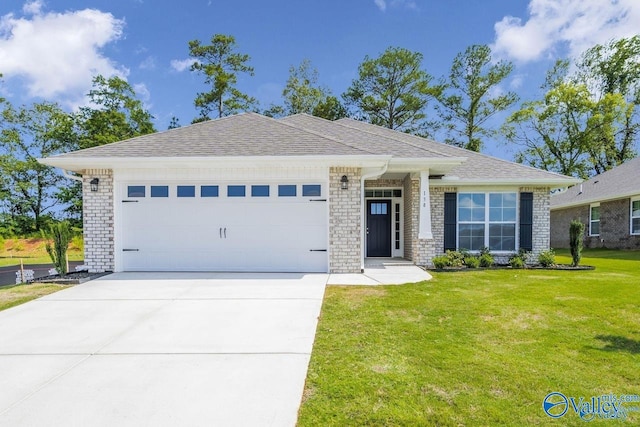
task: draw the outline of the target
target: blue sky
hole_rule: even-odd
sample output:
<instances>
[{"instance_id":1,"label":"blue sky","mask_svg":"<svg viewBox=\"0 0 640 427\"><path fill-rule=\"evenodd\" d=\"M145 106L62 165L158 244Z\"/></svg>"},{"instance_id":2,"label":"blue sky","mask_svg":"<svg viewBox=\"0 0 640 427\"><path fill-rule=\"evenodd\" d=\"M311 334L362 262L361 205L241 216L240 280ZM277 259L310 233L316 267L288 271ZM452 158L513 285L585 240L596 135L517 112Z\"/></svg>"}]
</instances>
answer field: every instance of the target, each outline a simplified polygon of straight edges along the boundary
<instances>
[{"instance_id":1,"label":"blue sky","mask_svg":"<svg viewBox=\"0 0 640 427\"><path fill-rule=\"evenodd\" d=\"M60 102L65 108L72 109L83 105L93 74L120 75L132 84L154 116L158 130L164 130L174 114L184 126L197 115L193 102L196 93L205 89L201 78L183 68L188 56L188 41L196 38L206 43L215 32L236 36L240 52L250 55L256 75L241 77L239 88L258 99L263 108L281 101L280 94L288 76L288 68L308 57L319 71L320 81L338 96L349 86L365 56L376 57L389 46L398 46L423 53L425 70L436 78L446 74L455 55L471 44L490 44L497 58L513 61L517 68L500 90L516 90L524 100L535 96L547 69L556 58L577 55L592 44L637 34L640 28L640 2L636 0L337 0L260 1L256 0L186 0L182 2L159 0L67 0L29 1L3 0L0 6L0 73L4 74L0 93L17 105L45 99ZM490 143L487 152L507 158L511 155L499 143Z\"/></svg>"}]
</instances>

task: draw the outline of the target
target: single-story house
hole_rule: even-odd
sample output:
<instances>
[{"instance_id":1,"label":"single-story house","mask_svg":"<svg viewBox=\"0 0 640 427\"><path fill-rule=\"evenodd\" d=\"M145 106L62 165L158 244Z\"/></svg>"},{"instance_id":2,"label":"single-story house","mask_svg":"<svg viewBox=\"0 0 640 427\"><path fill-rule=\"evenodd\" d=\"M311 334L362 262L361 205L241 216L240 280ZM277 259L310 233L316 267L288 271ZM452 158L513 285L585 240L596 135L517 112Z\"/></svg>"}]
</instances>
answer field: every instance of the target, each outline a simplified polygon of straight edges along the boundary
<instances>
[{"instance_id":1,"label":"single-story house","mask_svg":"<svg viewBox=\"0 0 640 427\"><path fill-rule=\"evenodd\" d=\"M576 179L540 170L351 119L329 121L304 114L275 119L252 113L246 113L42 159L43 163L80 174L83 180L85 260L91 271L226 271L361 272L366 257L403 258L419 265L430 265L433 257L450 249L466 248L474 251L486 246L496 255L508 255L521 248L537 253L549 247L549 190L577 183Z\"/></svg>"},{"instance_id":2,"label":"single-story house","mask_svg":"<svg viewBox=\"0 0 640 427\"><path fill-rule=\"evenodd\" d=\"M602 247L620 249L640 249L640 179L640 156L566 190L551 197L551 246L555 248L569 248L569 225L572 220L577 219L585 224L585 234L584 241L586 247L597 248Z\"/></svg>"}]
</instances>

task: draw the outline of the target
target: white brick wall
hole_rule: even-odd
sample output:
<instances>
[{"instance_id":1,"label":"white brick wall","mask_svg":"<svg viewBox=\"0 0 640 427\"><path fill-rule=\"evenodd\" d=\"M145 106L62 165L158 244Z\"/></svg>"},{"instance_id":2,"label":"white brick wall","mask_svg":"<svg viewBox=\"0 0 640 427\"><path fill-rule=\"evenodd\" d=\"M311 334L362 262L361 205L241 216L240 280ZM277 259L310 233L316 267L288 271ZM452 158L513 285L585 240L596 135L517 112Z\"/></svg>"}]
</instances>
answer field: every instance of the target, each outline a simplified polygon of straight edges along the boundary
<instances>
[{"instance_id":1,"label":"white brick wall","mask_svg":"<svg viewBox=\"0 0 640 427\"><path fill-rule=\"evenodd\" d=\"M84 262L90 272L114 271L114 249L113 180L112 171L105 169L96 169L94 170L85 170L83 174L83 217L84 247ZM92 192L90 188L90 181L94 178L99 178L99 187L97 192Z\"/></svg>"},{"instance_id":2,"label":"white brick wall","mask_svg":"<svg viewBox=\"0 0 640 427\"><path fill-rule=\"evenodd\" d=\"M532 233L533 239L532 252L531 257L534 262L537 262L537 258L540 252L550 249L550 212L549 208L550 200L550 188L546 187L520 187L519 192L533 192L533 216L534 220Z\"/></svg>"},{"instance_id":3,"label":"white brick wall","mask_svg":"<svg viewBox=\"0 0 640 427\"><path fill-rule=\"evenodd\" d=\"M362 236L361 221L361 170L358 168L332 167L330 171L329 194L329 231L330 245L329 268L331 273L359 273L361 269L361 240ZM349 178L349 186L348 190L342 190L340 181L343 174Z\"/></svg>"}]
</instances>

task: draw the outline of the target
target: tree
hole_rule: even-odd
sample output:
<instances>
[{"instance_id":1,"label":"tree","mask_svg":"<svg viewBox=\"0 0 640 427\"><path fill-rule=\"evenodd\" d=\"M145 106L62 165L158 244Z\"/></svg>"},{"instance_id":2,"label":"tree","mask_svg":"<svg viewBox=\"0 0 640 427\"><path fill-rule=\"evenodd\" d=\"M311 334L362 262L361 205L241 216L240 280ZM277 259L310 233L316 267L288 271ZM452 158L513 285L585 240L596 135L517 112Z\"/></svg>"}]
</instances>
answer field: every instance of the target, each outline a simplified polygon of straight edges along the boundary
<instances>
[{"instance_id":1,"label":"tree","mask_svg":"<svg viewBox=\"0 0 640 427\"><path fill-rule=\"evenodd\" d=\"M0 173L4 181L5 198L11 215L23 224L21 232L37 231L42 229L44 222L44 214L59 202L54 196L56 188L67 181L51 167L39 163L36 159L67 151L77 144L73 117L62 110L57 104L43 102L27 107L16 108L9 106L2 111L3 125L0 135ZM27 218L31 219L27 224L23 221Z\"/></svg>"},{"instance_id":2,"label":"tree","mask_svg":"<svg viewBox=\"0 0 640 427\"><path fill-rule=\"evenodd\" d=\"M431 77L420 68L423 58L422 54L397 47L389 47L379 58L372 59L367 56L358 68L358 78L354 80L343 96L348 106L354 109L357 115L371 123L393 129L410 132L417 132L424 127L424 120L426 116L424 110L428 102L429 97L436 93L430 85Z\"/></svg>"},{"instance_id":3,"label":"tree","mask_svg":"<svg viewBox=\"0 0 640 427\"><path fill-rule=\"evenodd\" d=\"M342 118L348 117L348 112L346 107L341 103L339 99L333 96L327 96L323 101L316 105L312 112L312 115L326 119L331 121L338 120Z\"/></svg>"},{"instance_id":4,"label":"tree","mask_svg":"<svg viewBox=\"0 0 640 427\"><path fill-rule=\"evenodd\" d=\"M98 75L93 80L93 88L88 92L89 106L81 107L77 117L77 121L80 135L79 148L83 149L102 145L123 140L142 135L152 133L156 131L152 121L153 117L144 107L143 103L138 99L134 89L129 83L119 77L115 76L108 78Z\"/></svg>"},{"instance_id":5,"label":"tree","mask_svg":"<svg viewBox=\"0 0 640 427\"><path fill-rule=\"evenodd\" d=\"M329 91L327 88L318 85L318 72L312 65L309 59L304 59L298 67L291 66L289 70L289 77L282 94L284 99L285 110L288 115L303 113L312 114L315 108L327 98Z\"/></svg>"},{"instance_id":6,"label":"tree","mask_svg":"<svg viewBox=\"0 0 640 427\"><path fill-rule=\"evenodd\" d=\"M543 100L527 102L509 117L503 131L509 141L523 147L516 155L516 161L545 170L586 178L590 167L586 153L589 142L589 132L588 121L593 109L593 101L587 86L566 80L566 76L570 65L568 61L558 61L553 69L549 71L544 88L546 92Z\"/></svg>"},{"instance_id":7,"label":"tree","mask_svg":"<svg viewBox=\"0 0 640 427\"><path fill-rule=\"evenodd\" d=\"M583 178L606 171L635 156L635 151L640 124L637 115L637 108L640 98L640 36L594 46L586 51L575 66L576 72L569 73L570 65L569 61L560 61L548 75L543 101L525 103L520 111L513 114L505 127L507 138L512 142L518 143L525 148L516 155L518 160L540 167Z\"/></svg>"},{"instance_id":8,"label":"tree","mask_svg":"<svg viewBox=\"0 0 640 427\"><path fill-rule=\"evenodd\" d=\"M442 79L440 90L436 92L435 97L439 103L436 108L447 134L445 142L477 152L481 151L483 144L483 138L491 138L498 132L489 127L487 123L494 115L507 109L518 100L518 96L513 92L491 94L493 90L513 71L513 63L502 61L492 64L491 49L485 45L472 45L454 58L448 80Z\"/></svg>"},{"instance_id":9,"label":"tree","mask_svg":"<svg viewBox=\"0 0 640 427\"><path fill-rule=\"evenodd\" d=\"M180 122L178 117L173 116L170 121L168 128L168 130L175 129L181 127Z\"/></svg>"},{"instance_id":10,"label":"tree","mask_svg":"<svg viewBox=\"0 0 640 427\"><path fill-rule=\"evenodd\" d=\"M134 89L128 82L116 76L108 78L101 76L95 76L92 88L87 95L89 102L88 106L81 107L75 118L78 137L78 144L71 149L83 149L102 145L127 139L146 134L152 133L156 131L152 121L153 117L138 98ZM56 196L61 203L67 206L64 210L73 226L80 226L82 211L82 188L80 182L74 181L61 187Z\"/></svg>"},{"instance_id":11,"label":"tree","mask_svg":"<svg viewBox=\"0 0 640 427\"><path fill-rule=\"evenodd\" d=\"M245 73L253 76L254 68L248 65L250 59L249 55L237 53L235 37L229 35L215 34L211 39L211 45L204 45L198 40L189 41L189 54L195 61L189 69L205 76L205 83L211 86L211 91L198 93L194 102L196 107L200 110L200 116L193 121L197 122L209 120L212 112L219 118L241 111L249 110L256 104L256 100L248 95L243 93L236 88L239 73Z\"/></svg>"},{"instance_id":12,"label":"tree","mask_svg":"<svg viewBox=\"0 0 640 427\"><path fill-rule=\"evenodd\" d=\"M589 86L597 103L592 117L593 139L589 148L589 152L595 173L599 174L616 166L635 156L637 137L640 126L637 115L637 107L640 103L640 35L611 41L603 45L597 45L585 51L577 65L577 78L585 84Z\"/></svg>"}]
</instances>

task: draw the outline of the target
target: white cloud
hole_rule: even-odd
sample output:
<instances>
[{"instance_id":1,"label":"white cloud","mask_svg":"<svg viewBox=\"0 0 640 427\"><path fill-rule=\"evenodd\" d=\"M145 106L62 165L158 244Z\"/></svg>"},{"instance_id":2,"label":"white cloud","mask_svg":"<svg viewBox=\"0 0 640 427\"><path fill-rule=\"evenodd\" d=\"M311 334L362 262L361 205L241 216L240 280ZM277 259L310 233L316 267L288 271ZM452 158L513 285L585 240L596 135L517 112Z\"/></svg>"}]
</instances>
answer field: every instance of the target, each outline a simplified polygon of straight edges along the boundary
<instances>
[{"instance_id":1,"label":"white cloud","mask_svg":"<svg viewBox=\"0 0 640 427\"><path fill-rule=\"evenodd\" d=\"M92 78L99 73L105 76L126 76L128 71L103 55L99 49L121 37L124 21L117 19L112 14L90 9L57 13L52 12L42 13L42 1L33 1L24 5L24 13L32 15L18 18L11 14L0 16L0 62L5 78L19 77L25 82L28 96L58 101L70 107L75 107L85 102L84 97L91 85Z\"/></svg>"},{"instance_id":2,"label":"white cloud","mask_svg":"<svg viewBox=\"0 0 640 427\"><path fill-rule=\"evenodd\" d=\"M382 11L384 12L386 9L387 5L385 0L374 0L375 5Z\"/></svg>"},{"instance_id":3,"label":"white cloud","mask_svg":"<svg viewBox=\"0 0 640 427\"><path fill-rule=\"evenodd\" d=\"M150 92L147 87L144 83L137 83L132 86L134 91L135 91L137 97L142 101L146 103L150 100L151 96Z\"/></svg>"},{"instance_id":4,"label":"white cloud","mask_svg":"<svg viewBox=\"0 0 640 427\"><path fill-rule=\"evenodd\" d=\"M31 15L39 15L43 6L43 2L40 0L33 0L35 1L28 2L23 5L23 13Z\"/></svg>"},{"instance_id":5,"label":"white cloud","mask_svg":"<svg viewBox=\"0 0 640 427\"><path fill-rule=\"evenodd\" d=\"M418 9L416 2L413 0L374 0L374 4L378 7L380 11L385 12L388 6L395 7L403 7L414 10Z\"/></svg>"},{"instance_id":6,"label":"white cloud","mask_svg":"<svg viewBox=\"0 0 640 427\"><path fill-rule=\"evenodd\" d=\"M171 60L170 64L173 69L179 72L185 71L187 69L194 63L196 62L196 60L192 58L186 58L188 59L180 60Z\"/></svg>"},{"instance_id":7,"label":"white cloud","mask_svg":"<svg viewBox=\"0 0 640 427\"><path fill-rule=\"evenodd\" d=\"M525 22L519 17L506 16L494 26L496 37L492 49L496 56L508 58L523 62L535 61L543 58L562 56L566 53L573 57L580 55L586 49L596 44L601 44L615 38L628 37L638 34L640 26L640 2L636 0L530 0L528 8L529 16Z\"/></svg>"},{"instance_id":8,"label":"white cloud","mask_svg":"<svg viewBox=\"0 0 640 427\"><path fill-rule=\"evenodd\" d=\"M139 64L139 68L141 69L148 70L152 70L156 69L156 60L154 56L148 56Z\"/></svg>"},{"instance_id":9,"label":"white cloud","mask_svg":"<svg viewBox=\"0 0 640 427\"><path fill-rule=\"evenodd\" d=\"M509 84L510 89L514 90L518 90L519 89L523 86L525 78L525 75L521 74L517 74L515 75L514 75Z\"/></svg>"}]
</instances>

